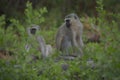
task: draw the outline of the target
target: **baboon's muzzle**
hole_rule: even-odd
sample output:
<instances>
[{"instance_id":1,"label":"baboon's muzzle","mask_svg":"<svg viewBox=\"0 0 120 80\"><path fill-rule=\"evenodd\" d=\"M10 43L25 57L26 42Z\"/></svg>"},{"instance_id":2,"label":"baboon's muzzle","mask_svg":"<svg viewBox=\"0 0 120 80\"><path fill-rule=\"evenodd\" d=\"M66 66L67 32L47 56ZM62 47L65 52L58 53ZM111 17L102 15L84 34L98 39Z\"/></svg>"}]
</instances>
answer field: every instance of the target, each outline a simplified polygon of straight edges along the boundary
<instances>
[{"instance_id":1,"label":"baboon's muzzle","mask_svg":"<svg viewBox=\"0 0 120 80\"><path fill-rule=\"evenodd\" d=\"M70 21L71 20L67 19L65 21L66 23L66 25L69 29L70 25Z\"/></svg>"},{"instance_id":2,"label":"baboon's muzzle","mask_svg":"<svg viewBox=\"0 0 120 80\"><path fill-rule=\"evenodd\" d=\"M33 33L33 36L36 32L36 29L34 28L33 27L30 31L32 35Z\"/></svg>"}]
</instances>

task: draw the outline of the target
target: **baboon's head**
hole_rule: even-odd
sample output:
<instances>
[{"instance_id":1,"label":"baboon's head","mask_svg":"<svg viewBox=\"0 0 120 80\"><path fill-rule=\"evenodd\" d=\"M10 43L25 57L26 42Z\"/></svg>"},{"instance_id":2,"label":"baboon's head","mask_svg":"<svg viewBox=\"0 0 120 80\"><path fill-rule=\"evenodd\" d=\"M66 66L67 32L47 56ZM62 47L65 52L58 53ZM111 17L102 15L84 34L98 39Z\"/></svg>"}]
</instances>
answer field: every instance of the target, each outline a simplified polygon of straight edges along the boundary
<instances>
[{"instance_id":1,"label":"baboon's head","mask_svg":"<svg viewBox=\"0 0 120 80\"><path fill-rule=\"evenodd\" d=\"M36 31L38 31L40 27L37 25L31 25L30 32L33 36L34 35L36 34Z\"/></svg>"},{"instance_id":2,"label":"baboon's head","mask_svg":"<svg viewBox=\"0 0 120 80\"><path fill-rule=\"evenodd\" d=\"M78 16L74 13L70 14L65 17L65 23L68 28L73 24L77 23L75 22L79 20Z\"/></svg>"},{"instance_id":3,"label":"baboon's head","mask_svg":"<svg viewBox=\"0 0 120 80\"><path fill-rule=\"evenodd\" d=\"M31 26L27 28L27 31L29 35L35 35L36 33L40 28L40 26L36 25L32 24L34 25L31 25Z\"/></svg>"}]
</instances>

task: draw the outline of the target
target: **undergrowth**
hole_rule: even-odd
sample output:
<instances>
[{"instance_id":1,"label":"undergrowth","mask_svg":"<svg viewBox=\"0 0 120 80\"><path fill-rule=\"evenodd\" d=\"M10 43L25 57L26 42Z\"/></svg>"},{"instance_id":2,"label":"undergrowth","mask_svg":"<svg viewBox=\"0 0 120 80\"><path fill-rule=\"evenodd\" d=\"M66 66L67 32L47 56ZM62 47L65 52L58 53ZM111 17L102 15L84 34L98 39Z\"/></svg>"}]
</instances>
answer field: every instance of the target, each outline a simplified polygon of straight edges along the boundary
<instances>
[{"instance_id":1,"label":"undergrowth","mask_svg":"<svg viewBox=\"0 0 120 80\"><path fill-rule=\"evenodd\" d=\"M83 51L84 51L84 54L82 58L77 58L73 60L68 61L61 59L58 58L59 54L58 52L54 52L55 55L49 57L45 59L41 59L39 51L38 51L34 48L29 52L28 53L25 49L25 45L27 44L28 36L26 30L26 29L29 25L34 24L41 25L39 24L44 23L45 19L43 16L47 11L46 8L42 8L39 10L33 10L31 6L31 3L27 2L27 7L25 11L25 15L26 15L24 24L23 24L18 20L14 19L10 19L11 23L6 30L3 28L5 25L5 15L1 16L0 17L0 50L9 51L11 51L13 56L11 56L11 59L0 59L0 80L120 80L120 75L119 77L120 71L120 63L119 59L120 55L120 48L119 50L120 44L120 32L118 28L118 23L117 23L113 20L110 24L105 20L104 19L105 15L107 15L103 8L102 0L97 1L98 6L97 9L99 13L98 21L99 21L98 27L100 28L101 34L101 43L91 43L85 44ZM44 37L47 44L51 44L54 48L55 46L55 40L54 42L56 32L57 30L56 26L52 26L54 27L51 29L46 30L41 28L39 35L41 35ZM31 58L30 56L31 54L35 54L35 55L39 56L39 60L30 62ZM4 54L1 51L0 54ZM34 41L33 44L35 43Z\"/></svg>"}]
</instances>

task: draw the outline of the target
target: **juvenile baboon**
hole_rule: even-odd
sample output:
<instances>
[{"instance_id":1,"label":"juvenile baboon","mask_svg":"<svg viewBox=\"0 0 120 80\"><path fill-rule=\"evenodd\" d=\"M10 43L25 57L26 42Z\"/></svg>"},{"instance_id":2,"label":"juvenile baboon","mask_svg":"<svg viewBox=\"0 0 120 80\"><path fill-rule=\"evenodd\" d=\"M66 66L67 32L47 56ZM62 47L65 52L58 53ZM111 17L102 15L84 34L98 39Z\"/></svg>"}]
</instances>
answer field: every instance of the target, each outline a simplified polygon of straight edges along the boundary
<instances>
[{"instance_id":1,"label":"juvenile baboon","mask_svg":"<svg viewBox=\"0 0 120 80\"><path fill-rule=\"evenodd\" d=\"M67 15L64 20L66 21L59 27L59 28L57 32L56 39L56 48L61 51L66 53L70 53L69 52L72 48L74 52L72 53L75 53L79 51L80 54L82 54L83 42L82 40L83 26L79 19L79 18L76 14L72 13L72 14Z\"/></svg>"},{"instance_id":2,"label":"juvenile baboon","mask_svg":"<svg viewBox=\"0 0 120 80\"><path fill-rule=\"evenodd\" d=\"M26 51L29 52L30 48L35 45L32 43L34 42L38 42L36 40L36 36L35 36L37 31L41 28L40 27L39 25L31 24L33 25L29 25L31 26L27 28L27 32L29 37L28 36L29 39L28 40L29 44L28 42L25 46Z\"/></svg>"},{"instance_id":3,"label":"juvenile baboon","mask_svg":"<svg viewBox=\"0 0 120 80\"><path fill-rule=\"evenodd\" d=\"M26 45L25 47L28 52L30 50L31 47L37 48L37 50L39 50L41 53L42 58L48 57L52 53L52 46L51 45L48 45L45 42L44 38L41 35L36 35L36 33L40 28L38 25L32 25L30 28L27 29L28 35L29 35L30 39L33 39L33 40L31 40L32 42L31 43ZM36 44L33 43L33 41L36 43ZM37 45L36 45L37 44ZM32 46L31 46L32 45Z\"/></svg>"}]
</instances>

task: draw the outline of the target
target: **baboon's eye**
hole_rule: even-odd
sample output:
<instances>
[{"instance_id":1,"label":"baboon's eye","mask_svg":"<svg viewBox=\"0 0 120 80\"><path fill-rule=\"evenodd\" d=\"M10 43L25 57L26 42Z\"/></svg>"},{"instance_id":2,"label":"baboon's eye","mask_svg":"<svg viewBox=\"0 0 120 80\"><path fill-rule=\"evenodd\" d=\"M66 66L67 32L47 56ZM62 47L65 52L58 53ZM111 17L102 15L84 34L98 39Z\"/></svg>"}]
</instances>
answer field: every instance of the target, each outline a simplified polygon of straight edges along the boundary
<instances>
[{"instance_id":1,"label":"baboon's eye","mask_svg":"<svg viewBox=\"0 0 120 80\"><path fill-rule=\"evenodd\" d=\"M72 16L69 15L64 18L70 18Z\"/></svg>"}]
</instances>

